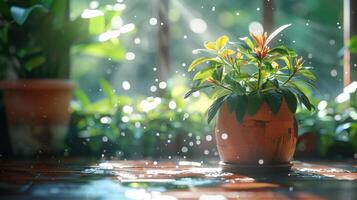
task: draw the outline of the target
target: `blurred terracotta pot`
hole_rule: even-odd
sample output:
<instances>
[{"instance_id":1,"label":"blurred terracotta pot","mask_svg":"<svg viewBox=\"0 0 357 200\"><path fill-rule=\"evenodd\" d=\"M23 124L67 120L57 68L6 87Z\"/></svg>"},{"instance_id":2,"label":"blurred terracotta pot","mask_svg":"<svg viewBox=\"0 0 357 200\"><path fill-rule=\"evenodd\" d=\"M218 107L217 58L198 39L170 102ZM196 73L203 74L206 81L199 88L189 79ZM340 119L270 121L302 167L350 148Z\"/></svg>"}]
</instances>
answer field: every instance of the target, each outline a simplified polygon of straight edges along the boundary
<instances>
[{"instance_id":1,"label":"blurred terracotta pot","mask_svg":"<svg viewBox=\"0 0 357 200\"><path fill-rule=\"evenodd\" d=\"M289 110L284 100L281 106L280 110L277 114L273 114L267 104L264 102L258 112L253 116L245 115L242 123L236 122L235 114L229 112L227 104L222 105L217 121L215 131L218 150L221 160L225 163L244 165L276 165L289 163L293 156L297 140L297 125L293 115Z\"/></svg>"},{"instance_id":2,"label":"blurred terracotta pot","mask_svg":"<svg viewBox=\"0 0 357 200\"><path fill-rule=\"evenodd\" d=\"M0 88L4 90L4 99L13 153L16 155L34 155L38 153L45 154L55 154L63 149L65 136L68 130L69 114L69 106L71 98L71 94L74 84L66 80L37 79L39 80L26 80L6 81L0 82Z\"/></svg>"}]
</instances>

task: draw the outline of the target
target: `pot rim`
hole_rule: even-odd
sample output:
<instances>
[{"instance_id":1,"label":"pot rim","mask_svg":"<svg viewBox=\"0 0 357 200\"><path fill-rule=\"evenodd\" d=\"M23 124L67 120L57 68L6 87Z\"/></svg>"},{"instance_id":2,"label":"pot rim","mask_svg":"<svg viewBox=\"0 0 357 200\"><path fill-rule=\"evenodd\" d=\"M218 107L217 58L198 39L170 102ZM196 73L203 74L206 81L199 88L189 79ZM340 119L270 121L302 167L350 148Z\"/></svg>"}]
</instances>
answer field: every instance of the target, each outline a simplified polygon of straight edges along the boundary
<instances>
[{"instance_id":1,"label":"pot rim","mask_svg":"<svg viewBox=\"0 0 357 200\"><path fill-rule=\"evenodd\" d=\"M0 89L7 90L71 90L75 88L76 84L71 81L67 79L20 79L16 80L8 80L0 81Z\"/></svg>"}]
</instances>

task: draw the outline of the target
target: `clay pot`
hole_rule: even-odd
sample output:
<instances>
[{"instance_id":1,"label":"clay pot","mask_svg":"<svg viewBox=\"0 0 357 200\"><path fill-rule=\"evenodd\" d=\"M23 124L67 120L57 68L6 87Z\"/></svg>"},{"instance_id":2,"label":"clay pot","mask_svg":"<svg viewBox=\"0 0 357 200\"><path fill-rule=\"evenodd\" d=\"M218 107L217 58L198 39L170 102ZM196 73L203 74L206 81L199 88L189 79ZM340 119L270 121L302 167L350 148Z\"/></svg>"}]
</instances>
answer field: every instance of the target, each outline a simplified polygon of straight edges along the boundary
<instances>
[{"instance_id":1,"label":"clay pot","mask_svg":"<svg viewBox=\"0 0 357 200\"><path fill-rule=\"evenodd\" d=\"M63 149L65 137L68 129L69 116L69 106L71 98L71 94L74 84L68 81L64 80L38 79L40 80L26 80L6 81L0 82L0 88L4 90L4 99L9 130L13 153L16 155L34 155L38 153L47 154L54 154Z\"/></svg>"},{"instance_id":2,"label":"clay pot","mask_svg":"<svg viewBox=\"0 0 357 200\"><path fill-rule=\"evenodd\" d=\"M231 163L245 165L275 165L289 163L293 156L297 140L297 125L293 115L289 110L285 101L283 101L280 110L277 114L273 114L266 102L263 103L259 111L253 116L245 115L242 123L238 123L235 117L235 113L229 113L227 104L222 105L218 116L215 130L217 146L221 161L227 163Z\"/></svg>"}]
</instances>

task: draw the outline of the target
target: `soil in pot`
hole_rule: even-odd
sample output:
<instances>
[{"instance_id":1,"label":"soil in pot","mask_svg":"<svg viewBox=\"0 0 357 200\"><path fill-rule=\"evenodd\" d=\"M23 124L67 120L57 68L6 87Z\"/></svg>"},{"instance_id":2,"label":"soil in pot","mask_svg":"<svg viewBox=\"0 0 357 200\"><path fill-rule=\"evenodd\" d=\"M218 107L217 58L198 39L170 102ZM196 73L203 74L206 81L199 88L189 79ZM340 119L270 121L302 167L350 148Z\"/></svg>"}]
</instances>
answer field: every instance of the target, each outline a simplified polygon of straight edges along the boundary
<instances>
[{"instance_id":1,"label":"soil in pot","mask_svg":"<svg viewBox=\"0 0 357 200\"><path fill-rule=\"evenodd\" d=\"M19 80L15 81L6 81L0 83L0 88L4 89L5 93L4 97L11 142L14 155L24 155L26 156L38 154L55 154L63 150L65 136L68 130L69 114L69 105L71 98L71 92L74 86L72 83L64 80Z\"/></svg>"},{"instance_id":2,"label":"soil in pot","mask_svg":"<svg viewBox=\"0 0 357 200\"><path fill-rule=\"evenodd\" d=\"M253 116L245 115L242 123L236 122L235 114L229 112L227 104L222 105L218 116L215 130L217 146L221 161L225 163L232 163L242 165L250 165L254 166L265 165L279 165L289 163L292 159L295 149L297 138L297 125L293 115L289 110L285 101L283 101L279 113L273 114L268 105L264 102L258 112Z\"/></svg>"}]
</instances>

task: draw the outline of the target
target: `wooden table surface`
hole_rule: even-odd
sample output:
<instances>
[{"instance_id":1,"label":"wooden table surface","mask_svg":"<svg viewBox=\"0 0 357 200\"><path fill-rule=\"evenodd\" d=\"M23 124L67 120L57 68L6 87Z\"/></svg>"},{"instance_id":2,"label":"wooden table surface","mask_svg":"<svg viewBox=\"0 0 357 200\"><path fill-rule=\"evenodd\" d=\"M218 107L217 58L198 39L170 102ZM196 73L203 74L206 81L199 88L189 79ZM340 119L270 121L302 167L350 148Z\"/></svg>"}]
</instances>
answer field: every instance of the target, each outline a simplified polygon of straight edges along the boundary
<instances>
[{"instance_id":1,"label":"wooden table surface","mask_svg":"<svg viewBox=\"0 0 357 200\"><path fill-rule=\"evenodd\" d=\"M187 199L212 200L241 199L339 199L347 200L357 199L357 165L355 161L337 162L305 162L295 161L291 172L287 174L255 176L246 176L232 173L222 172L216 161L202 163L185 161L176 162L170 161L106 161L98 162L79 159L57 159L53 158L45 160L28 160L24 161L0 160L0 199L8 200L15 199L64 199L68 200L77 199L133 199L137 200L146 199L164 200Z\"/></svg>"}]
</instances>

